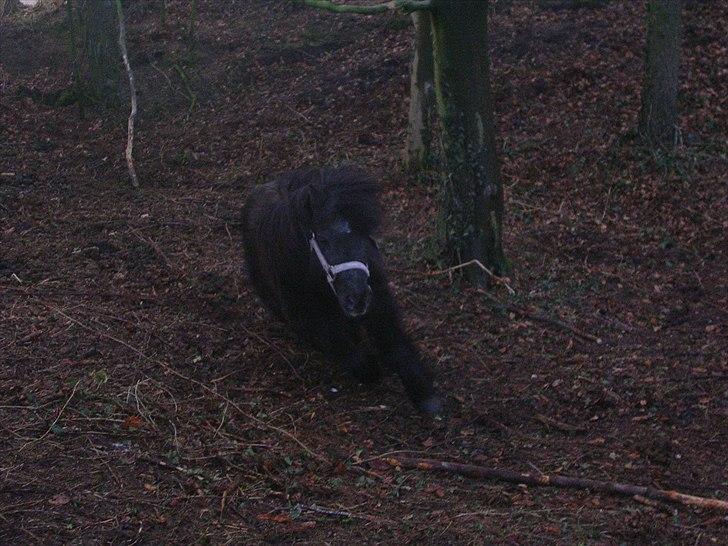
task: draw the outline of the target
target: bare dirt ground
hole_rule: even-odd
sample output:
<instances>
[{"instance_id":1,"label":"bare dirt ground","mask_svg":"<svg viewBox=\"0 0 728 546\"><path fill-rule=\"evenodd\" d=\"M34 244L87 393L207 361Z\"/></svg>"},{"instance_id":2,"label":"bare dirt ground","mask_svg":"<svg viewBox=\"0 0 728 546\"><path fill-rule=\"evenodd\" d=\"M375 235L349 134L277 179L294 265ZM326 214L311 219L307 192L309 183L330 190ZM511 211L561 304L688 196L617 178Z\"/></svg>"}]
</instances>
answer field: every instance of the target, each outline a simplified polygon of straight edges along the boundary
<instances>
[{"instance_id":1,"label":"bare dirt ground","mask_svg":"<svg viewBox=\"0 0 728 546\"><path fill-rule=\"evenodd\" d=\"M195 48L185 44L188 2L169 0L168 26L161 29L153 2L134 3L128 24L129 46L140 89L137 159L143 192L130 191L124 160L126 102L115 108L91 108L81 120L74 106L58 107L52 99L68 86L70 72L61 13L6 21L0 32L0 536L2 544L119 543L313 543L728 544L726 514L651 505L587 492L527 487L391 468L381 461L385 454L409 453L531 472L538 471L658 486L706 496L728 499L728 275L726 264L728 54L724 38L728 15L718 2L691 2L686 11L681 143L670 157L644 152L633 140L642 68L642 2L612 0L602 8L567 9L568 2L520 1L492 18L493 81L507 198L507 244L515 296L498 286L489 294L454 285L426 258L437 195L402 171L400 158L405 134L411 30L403 16L336 16L268 0L226 2L199 0ZM362 163L383 179L387 222L380 236L409 330L438 372L438 384L447 397L448 419L431 422L414 414L396 380L369 391L349 382L333 365L303 351L259 307L244 279L239 214L248 188L278 170L344 160ZM587 336L513 312L514 306L558 319Z\"/></svg>"}]
</instances>

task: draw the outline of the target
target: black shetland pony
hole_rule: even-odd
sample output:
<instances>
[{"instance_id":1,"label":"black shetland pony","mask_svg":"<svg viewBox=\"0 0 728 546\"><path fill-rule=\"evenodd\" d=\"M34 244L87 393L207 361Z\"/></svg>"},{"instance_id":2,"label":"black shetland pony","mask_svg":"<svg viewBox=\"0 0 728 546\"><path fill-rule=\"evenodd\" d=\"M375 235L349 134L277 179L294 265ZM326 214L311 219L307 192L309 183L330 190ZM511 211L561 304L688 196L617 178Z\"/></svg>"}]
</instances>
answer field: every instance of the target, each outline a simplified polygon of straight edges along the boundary
<instances>
[{"instance_id":1,"label":"black shetland pony","mask_svg":"<svg viewBox=\"0 0 728 546\"><path fill-rule=\"evenodd\" d=\"M275 316L289 324L301 338L340 364L362 382L371 383L381 378L383 365L399 375L411 400L419 410L431 415L441 413L441 403L433 388L431 374L401 325L397 306L389 290L380 254L371 236L379 221L378 186L362 171L352 166L294 171L283 175L254 189L246 204L243 215L245 252L251 282L265 305Z\"/></svg>"}]
</instances>

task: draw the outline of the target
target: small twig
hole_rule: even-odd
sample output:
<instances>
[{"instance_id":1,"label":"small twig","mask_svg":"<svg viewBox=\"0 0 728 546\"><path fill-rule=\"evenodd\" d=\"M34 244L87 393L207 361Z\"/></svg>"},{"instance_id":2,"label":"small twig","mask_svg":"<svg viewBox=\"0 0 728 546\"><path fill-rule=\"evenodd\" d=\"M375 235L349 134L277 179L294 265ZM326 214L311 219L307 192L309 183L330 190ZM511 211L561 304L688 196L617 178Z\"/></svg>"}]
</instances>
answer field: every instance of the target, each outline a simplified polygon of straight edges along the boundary
<instances>
[{"instance_id":1,"label":"small twig","mask_svg":"<svg viewBox=\"0 0 728 546\"><path fill-rule=\"evenodd\" d=\"M8 349L12 346L29 341L37 337L38 337L44 333L42 330L35 330L21 338L13 340L4 345L0 349L0 354L4 353Z\"/></svg>"},{"instance_id":2,"label":"small twig","mask_svg":"<svg viewBox=\"0 0 728 546\"><path fill-rule=\"evenodd\" d=\"M131 100L131 111L128 120L128 129L127 136L126 157L128 169L134 188L139 188L139 183L134 165L133 154L134 130L134 125L137 114L137 97L134 79L134 75L129 61L126 42L124 19L121 0L115 0L119 26L119 33L118 42L129 81Z\"/></svg>"},{"instance_id":3,"label":"small twig","mask_svg":"<svg viewBox=\"0 0 728 546\"><path fill-rule=\"evenodd\" d=\"M24 449L28 446L36 442L42 441L53 429L61 417L67 407L73 398L76 392L78 386L81 382L80 378L75 384L70 395L66 401L61 408L59 412L54 420L42 436L23 445L18 451L22 451Z\"/></svg>"},{"instance_id":4,"label":"small twig","mask_svg":"<svg viewBox=\"0 0 728 546\"><path fill-rule=\"evenodd\" d=\"M146 238L137 230L131 226L129 226L130 231L141 241L150 246L155 253L163 260L170 271L176 272L176 268L172 264L166 255L162 250L158 243L157 243L150 238Z\"/></svg>"},{"instance_id":5,"label":"small twig","mask_svg":"<svg viewBox=\"0 0 728 546\"><path fill-rule=\"evenodd\" d=\"M155 464L164 468L169 468L186 475L191 476L195 478L200 481L204 481L210 478L207 478L198 472L176 465L171 464L161 460L150 457L146 455L139 455L137 458L140 460L150 463Z\"/></svg>"},{"instance_id":6,"label":"small twig","mask_svg":"<svg viewBox=\"0 0 728 546\"><path fill-rule=\"evenodd\" d=\"M513 296L516 292L503 278L496 275L488 268L482 264L479 260L475 259L469 261L446 269L428 273L427 276L434 276L453 272L460 269L473 265L476 265L490 276L497 282L504 285Z\"/></svg>"},{"instance_id":7,"label":"small twig","mask_svg":"<svg viewBox=\"0 0 728 546\"><path fill-rule=\"evenodd\" d=\"M237 478L229 487L225 489L222 495L220 504L219 513L220 511L219 517L219 521L222 521L228 497L231 491L235 491L239 484Z\"/></svg>"},{"instance_id":8,"label":"small twig","mask_svg":"<svg viewBox=\"0 0 728 546\"><path fill-rule=\"evenodd\" d=\"M386 458L387 463L394 467L431 471L437 471L446 472L478 479L491 479L504 481L509 483L522 484L534 486L549 486L565 488L590 490L615 495L634 497L636 495L650 499L728 512L728 501L685 494L671 490L665 490L652 487L565 476L541 474L537 475L475 465L418 458Z\"/></svg>"},{"instance_id":9,"label":"small twig","mask_svg":"<svg viewBox=\"0 0 728 546\"><path fill-rule=\"evenodd\" d=\"M387 520L364 514L356 514L348 511L338 510L323 507L313 504L312 505L303 507L305 510L330 516L351 519L360 519L375 522L383 522Z\"/></svg>"},{"instance_id":10,"label":"small twig","mask_svg":"<svg viewBox=\"0 0 728 546\"><path fill-rule=\"evenodd\" d=\"M288 104L284 102L284 106L293 113L297 115L302 118L305 122L310 124L311 120L308 118L302 113L298 111L292 107Z\"/></svg>"},{"instance_id":11,"label":"small twig","mask_svg":"<svg viewBox=\"0 0 728 546\"><path fill-rule=\"evenodd\" d=\"M565 432L578 433L582 433L587 432L585 428L568 424L554 419L542 414L538 414L533 418L537 421L543 424L549 428L554 428Z\"/></svg>"}]
</instances>

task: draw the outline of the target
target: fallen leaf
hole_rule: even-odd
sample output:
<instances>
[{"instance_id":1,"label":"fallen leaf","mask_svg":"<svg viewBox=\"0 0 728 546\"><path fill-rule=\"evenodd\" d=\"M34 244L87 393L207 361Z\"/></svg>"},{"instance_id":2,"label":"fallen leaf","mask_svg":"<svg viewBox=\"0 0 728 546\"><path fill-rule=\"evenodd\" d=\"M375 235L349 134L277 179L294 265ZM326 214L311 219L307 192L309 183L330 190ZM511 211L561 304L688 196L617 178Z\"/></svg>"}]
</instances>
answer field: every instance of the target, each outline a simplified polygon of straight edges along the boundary
<instances>
[{"instance_id":1,"label":"fallen leaf","mask_svg":"<svg viewBox=\"0 0 728 546\"><path fill-rule=\"evenodd\" d=\"M257 516L257 519L263 521L269 521L277 523L289 523L293 520L291 518L288 514L282 513L277 514L261 514Z\"/></svg>"},{"instance_id":2,"label":"fallen leaf","mask_svg":"<svg viewBox=\"0 0 728 546\"><path fill-rule=\"evenodd\" d=\"M70 502L70 498L66 495L61 493L56 495L49 500L49 504L56 506L64 505Z\"/></svg>"},{"instance_id":3,"label":"fallen leaf","mask_svg":"<svg viewBox=\"0 0 728 546\"><path fill-rule=\"evenodd\" d=\"M144 424L143 420L137 415L131 415L126 418L122 423L122 428L129 430L137 429L141 428Z\"/></svg>"},{"instance_id":4,"label":"fallen leaf","mask_svg":"<svg viewBox=\"0 0 728 546\"><path fill-rule=\"evenodd\" d=\"M381 459L374 459L368 463L370 468L375 469L373 470L385 471L390 469L391 467L387 462Z\"/></svg>"}]
</instances>

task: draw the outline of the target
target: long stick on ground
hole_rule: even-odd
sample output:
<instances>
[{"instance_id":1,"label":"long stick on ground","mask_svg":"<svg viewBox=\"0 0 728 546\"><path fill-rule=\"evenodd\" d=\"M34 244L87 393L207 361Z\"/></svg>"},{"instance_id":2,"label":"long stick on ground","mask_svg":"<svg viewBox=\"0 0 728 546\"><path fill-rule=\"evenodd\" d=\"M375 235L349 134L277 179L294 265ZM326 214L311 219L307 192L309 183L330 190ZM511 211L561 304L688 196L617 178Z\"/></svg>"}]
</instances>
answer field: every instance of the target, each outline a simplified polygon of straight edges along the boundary
<instances>
[{"instance_id":1,"label":"long stick on ground","mask_svg":"<svg viewBox=\"0 0 728 546\"><path fill-rule=\"evenodd\" d=\"M126 43L126 37L123 12L121 2L121 0L115 0L119 26L119 33L118 42L129 81L131 100L131 111L128 120L128 127L126 153L126 160L132 184L136 188L140 187L134 165L133 153L134 131L134 125L137 114L137 97L133 72L129 61Z\"/></svg>"},{"instance_id":2,"label":"long stick on ground","mask_svg":"<svg viewBox=\"0 0 728 546\"><path fill-rule=\"evenodd\" d=\"M718 510L728 512L728 501L690 495L671 490L664 490L651 487L556 475L536 475L474 465L419 458L399 457L385 459L391 466L412 469L446 472L478 479L490 479L503 481L511 483L538 486L551 486L565 488L593 490L613 495L630 496L638 496L655 500Z\"/></svg>"}]
</instances>

